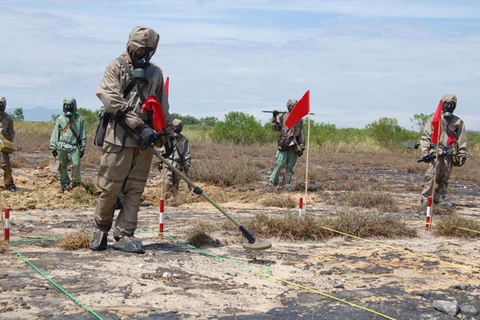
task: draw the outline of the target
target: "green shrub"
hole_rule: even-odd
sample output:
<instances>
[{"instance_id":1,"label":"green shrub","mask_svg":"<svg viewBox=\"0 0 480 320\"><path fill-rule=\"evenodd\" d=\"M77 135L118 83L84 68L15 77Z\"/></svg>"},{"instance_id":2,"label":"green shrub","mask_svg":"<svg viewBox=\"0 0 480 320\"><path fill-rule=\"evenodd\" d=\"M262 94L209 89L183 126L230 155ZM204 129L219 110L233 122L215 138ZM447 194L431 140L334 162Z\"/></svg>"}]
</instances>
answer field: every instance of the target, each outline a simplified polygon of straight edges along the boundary
<instances>
[{"instance_id":1,"label":"green shrub","mask_svg":"<svg viewBox=\"0 0 480 320\"><path fill-rule=\"evenodd\" d=\"M238 144L266 143L266 133L264 128L252 115L248 115L242 112L234 112L236 111L228 113L225 117L225 121L218 122L211 133L210 136L213 140L218 142L223 141L229 141Z\"/></svg>"}]
</instances>

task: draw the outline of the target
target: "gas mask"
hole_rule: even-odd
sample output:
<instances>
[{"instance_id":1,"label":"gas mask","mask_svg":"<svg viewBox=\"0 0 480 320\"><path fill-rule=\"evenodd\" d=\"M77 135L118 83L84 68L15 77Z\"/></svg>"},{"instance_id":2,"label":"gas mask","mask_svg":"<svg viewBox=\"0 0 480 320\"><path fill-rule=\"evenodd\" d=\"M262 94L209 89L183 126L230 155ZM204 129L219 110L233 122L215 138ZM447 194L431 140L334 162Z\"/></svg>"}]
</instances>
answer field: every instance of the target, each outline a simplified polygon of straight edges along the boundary
<instances>
[{"instance_id":1,"label":"gas mask","mask_svg":"<svg viewBox=\"0 0 480 320\"><path fill-rule=\"evenodd\" d=\"M63 109L64 109L64 113L66 117L71 118L73 116L74 108L74 104L64 104Z\"/></svg>"},{"instance_id":2,"label":"gas mask","mask_svg":"<svg viewBox=\"0 0 480 320\"><path fill-rule=\"evenodd\" d=\"M453 113L456 107L456 102L454 101L445 101L443 102L442 111L444 119L449 120L453 117Z\"/></svg>"},{"instance_id":3,"label":"gas mask","mask_svg":"<svg viewBox=\"0 0 480 320\"><path fill-rule=\"evenodd\" d=\"M0 114L4 114L6 109L6 106L3 101L0 101Z\"/></svg>"},{"instance_id":4,"label":"gas mask","mask_svg":"<svg viewBox=\"0 0 480 320\"><path fill-rule=\"evenodd\" d=\"M150 47L141 47L136 50L132 60L134 66L133 75L134 79L141 81L147 80L146 68L150 65L150 60L154 52L154 48Z\"/></svg>"}]
</instances>

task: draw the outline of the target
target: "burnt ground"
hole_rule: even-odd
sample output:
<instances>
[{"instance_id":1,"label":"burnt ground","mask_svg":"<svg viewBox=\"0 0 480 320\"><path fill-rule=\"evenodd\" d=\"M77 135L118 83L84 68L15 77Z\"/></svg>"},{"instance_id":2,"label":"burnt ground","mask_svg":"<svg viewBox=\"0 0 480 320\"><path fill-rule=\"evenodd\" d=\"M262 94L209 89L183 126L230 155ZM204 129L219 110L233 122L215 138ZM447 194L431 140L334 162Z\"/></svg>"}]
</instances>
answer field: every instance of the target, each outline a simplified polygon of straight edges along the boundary
<instances>
[{"instance_id":1,"label":"burnt ground","mask_svg":"<svg viewBox=\"0 0 480 320\"><path fill-rule=\"evenodd\" d=\"M215 241L209 246L200 249L187 244L185 240L193 225L199 221L210 222L229 221L208 202L198 200L176 207L166 205L165 237L159 240L157 232L159 208L154 200L148 202L148 195L158 183L159 175L153 172L144 204L141 208L137 234L144 242L146 253L142 255L119 252L110 248L104 252L93 252L88 249L66 250L60 248L60 239L71 232L92 233L93 204L83 199L85 191L76 189L68 194L59 194L57 177L41 166L15 171L20 191L13 195L2 189L3 204L12 207L10 250L0 255L0 319L299 319L480 319L479 241L474 238L438 237L431 231L425 233L423 209L417 204L422 175L394 170L384 166L366 166L354 169L337 163L324 165L328 170L342 172L355 178L377 184L382 191L395 195L401 210L393 215L417 227L417 237L397 239L372 238L362 239L344 235L328 240L294 242L271 238L272 248L264 251L247 251L242 248L242 239L239 232L230 228L209 234ZM259 201L231 199L220 204L239 221L245 221L260 213L279 215L299 210L261 206L260 199L280 195L297 197L304 196L302 192L270 194L265 192L263 185L244 189L244 199L255 198ZM345 182L332 181L328 190L321 187L309 194L307 215L335 215L346 209L344 204L334 201L345 193ZM456 212L465 217L479 218L479 183L452 180L450 189ZM441 300L450 302L458 309L449 315L439 310L438 305ZM218 194L218 190L210 186L202 186L208 194ZM93 177L96 170L86 169L84 177ZM358 208L359 214L376 210Z\"/></svg>"}]
</instances>

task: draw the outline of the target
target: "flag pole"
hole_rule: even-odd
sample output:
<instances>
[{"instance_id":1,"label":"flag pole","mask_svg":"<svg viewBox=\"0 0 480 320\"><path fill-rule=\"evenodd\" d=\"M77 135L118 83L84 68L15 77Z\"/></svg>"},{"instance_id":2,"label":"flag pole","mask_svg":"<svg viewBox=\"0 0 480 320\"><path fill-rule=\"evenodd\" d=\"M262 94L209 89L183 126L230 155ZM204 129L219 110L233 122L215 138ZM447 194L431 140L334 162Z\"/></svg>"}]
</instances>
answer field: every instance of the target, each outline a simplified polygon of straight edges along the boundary
<instances>
[{"instance_id":1,"label":"flag pole","mask_svg":"<svg viewBox=\"0 0 480 320\"><path fill-rule=\"evenodd\" d=\"M310 129L310 113L308 113L307 118L307 124L308 122L307 129L307 135L306 154L306 164L305 183L305 193L303 205L303 213L306 214L306 207L308 188L308 174L309 154L309 149Z\"/></svg>"},{"instance_id":2,"label":"flag pole","mask_svg":"<svg viewBox=\"0 0 480 320\"><path fill-rule=\"evenodd\" d=\"M434 169L432 187L432 194L431 196L432 200L430 216L430 225L429 229L431 229L431 225L433 220L433 215L435 207L435 199L434 197L436 185L436 178L438 165L439 155L439 150L440 138L442 130L442 121L440 118L439 124L439 128L437 138L436 151L436 155L434 165Z\"/></svg>"}]
</instances>

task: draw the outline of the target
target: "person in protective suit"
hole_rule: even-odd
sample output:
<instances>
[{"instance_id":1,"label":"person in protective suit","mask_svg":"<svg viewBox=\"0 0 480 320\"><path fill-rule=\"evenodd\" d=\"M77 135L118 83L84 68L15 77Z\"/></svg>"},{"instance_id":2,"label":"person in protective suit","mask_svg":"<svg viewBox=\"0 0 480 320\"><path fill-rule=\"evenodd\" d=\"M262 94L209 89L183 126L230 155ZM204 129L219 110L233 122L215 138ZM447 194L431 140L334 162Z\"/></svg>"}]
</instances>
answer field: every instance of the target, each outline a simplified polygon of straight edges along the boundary
<instances>
[{"instance_id":1,"label":"person in protective suit","mask_svg":"<svg viewBox=\"0 0 480 320\"><path fill-rule=\"evenodd\" d=\"M15 137L15 132L12 117L5 112L7 105L6 97L0 96L0 131L4 139L6 139L13 142ZM16 191L16 187L12 174L12 168L10 160L10 153L1 150L2 157L1 161L1 167L4 173L4 178L5 188L10 191Z\"/></svg>"},{"instance_id":2,"label":"person in protective suit","mask_svg":"<svg viewBox=\"0 0 480 320\"><path fill-rule=\"evenodd\" d=\"M180 171L187 175L191 164L191 156L189 142L187 138L181 134L184 124L182 120L178 119L174 119L173 122L175 139L173 151L167 159L167 161ZM179 190L178 189L181 178L167 167L166 174L166 180L164 188L165 192L174 193ZM160 160L157 165L160 172L162 169L162 163Z\"/></svg>"},{"instance_id":3,"label":"person in protective suit","mask_svg":"<svg viewBox=\"0 0 480 320\"><path fill-rule=\"evenodd\" d=\"M442 107L441 132L438 148L437 145L432 143L432 135L434 130L431 117L426 123L421 138L421 152L424 161L429 164L425 173L424 188L421 194L421 201L423 205L427 205L427 198L432 195L433 182L435 169L436 153L438 149L439 152L438 161L436 171L435 180L436 186L433 199L435 203L439 203L441 207L451 207L453 204L446 199L448 183L453 167L460 167L465 164L467 157L467 139L464 121L457 116L453 114L457 104L457 97L453 94L445 94L442 98Z\"/></svg>"},{"instance_id":4,"label":"person in protective suit","mask_svg":"<svg viewBox=\"0 0 480 320\"><path fill-rule=\"evenodd\" d=\"M153 153L148 149L154 145L160 146L166 139L158 140L159 134L152 128L156 124L153 120L160 116L165 127L162 131L165 137L173 138L173 120L169 113L169 105L165 91L163 73L161 69L149 61L156 51L160 35L152 29L138 26L131 31L124 53L107 66L103 78L97 88L96 94L111 117L106 128L97 180L97 185L101 191L97 201L94 217L95 232L90 246L92 250L99 251L107 249L107 235L112 226L115 208L119 194L124 194L123 204L118 214L113 231L115 242L112 247L113 249L137 253L144 253L142 241L134 236L137 225L141 196L145 187L151 166ZM152 115L150 111L142 112L142 107L151 99L156 100L162 111Z\"/></svg>"},{"instance_id":5,"label":"person in protective suit","mask_svg":"<svg viewBox=\"0 0 480 320\"><path fill-rule=\"evenodd\" d=\"M305 149L305 142L303 120L298 121L291 129L284 125L284 124L294 106L295 106L298 100L290 99L286 104L288 111L287 113L283 112L274 111L271 123L272 129L280 132L280 136L278 140L278 148L276 154L276 166L273 170L269 180L269 190L279 185L279 180L280 170L285 166L285 173L282 180L283 185L287 185L287 191L294 191L290 184L293 173L293 169L297 161L298 157L302 156Z\"/></svg>"},{"instance_id":6,"label":"person in protective suit","mask_svg":"<svg viewBox=\"0 0 480 320\"><path fill-rule=\"evenodd\" d=\"M58 116L55 122L55 125L50 138L50 148L54 157L59 157L59 167L61 190L63 192L68 191L77 186L81 185L81 178L80 169L81 159L85 153L86 143L86 132L84 119L77 112L77 104L75 98L65 98L63 101L63 114ZM67 168L69 164L72 170L72 179L69 178Z\"/></svg>"}]
</instances>

